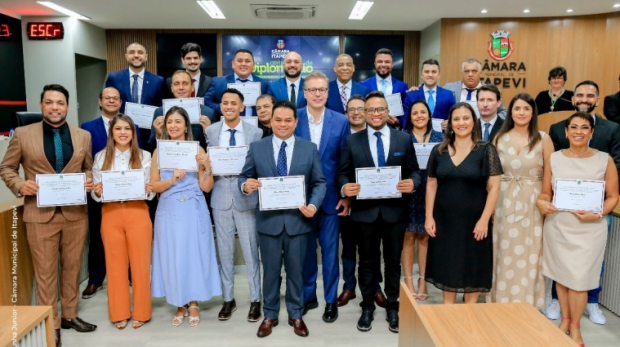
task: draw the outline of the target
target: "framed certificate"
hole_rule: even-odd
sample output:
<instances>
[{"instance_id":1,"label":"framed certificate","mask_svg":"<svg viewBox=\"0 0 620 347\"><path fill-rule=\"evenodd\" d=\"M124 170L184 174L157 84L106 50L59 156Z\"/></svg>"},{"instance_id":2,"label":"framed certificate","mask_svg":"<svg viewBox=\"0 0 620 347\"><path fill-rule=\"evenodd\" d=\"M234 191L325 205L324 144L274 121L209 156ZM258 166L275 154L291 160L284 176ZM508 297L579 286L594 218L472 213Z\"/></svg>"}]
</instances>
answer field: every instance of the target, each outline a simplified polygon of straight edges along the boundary
<instances>
[{"instance_id":1,"label":"framed certificate","mask_svg":"<svg viewBox=\"0 0 620 347\"><path fill-rule=\"evenodd\" d=\"M37 174L35 178L36 183L39 187L37 194L37 207L49 207L75 205L86 205L86 194L85 185L86 177L85 173L68 173L66 174Z\"/></svg>"},{"instance_id":2,"label":"framed certificate","mask_svg":"<svg viewBox=\"0 0 620 347\"><path fill-rule=\"evenodd\" d=\"M102 197L102 202L124 201L135 200L146 200L145 184L146 185L145 173L144 169L139 169L135 170L115 171L101 171L101 180L103 188Z\"/></svg>"},{"instance_id":3,"label":"framed certificate","mask_svg":"<svg viewBox=\"0 0 620 347\"><path fill-rule=\"evenodd\" d=\"M146 105L127 102L125 104L125 114L132 118L135 124L140 128L147 129L151 129L154 113L157 107Z\"/></svg>"},{"instance_id":4,"label":"framed certificate","mask_svg":"<svg viewBox=\"0 0 620 347\"><path fill-rule=\"evenodd\" d=\"M259 188L259 207L261 211L289 209L297 209L302 206L306 205L305 186L305 180L303 175L297 176L289 176L262 178L257 179L263 184Z\"/></svg>"},{"instance_id":5,"label":"framed certificate","mask_svg":"<svg viewBox=\"0 0 620 347\"><path fill-rule=\"evenodd\" d=\"M182 107L187 112L190 119L190 123L195 124L199 124L201 113L199 98L181 98L177 99L162 99L163 107L163 115L165 116L169 109L175 106Z\"/></svg>"},{"instance_id":6,"label":"framed certificate","mask_svg":"<svg viewBox=\"0 0 620 347\"><path fill-rule=\"evenodd\" d=\"M605 196L605 181L556 178L554 181L554 189L553 204L558 210L567 211L577 211L582 210L597 213L602 213Z\"/></svg>"},{"instance_id":7,"label":"framed certificate","mask_svg":"<svg viewBox=\"0 0 620 347\"><path fill-rule=\"evenodd\" d=\"M257 98L261 95L261 82L246 82L244 83L228 83L226 88L236 89L244 95L244 100L243 104L246 106L255 106Z\"/></svg>"},{"instance_id":8,"label":"framed certificate","mask_svg":"<svg viewBox=\"0 0 620 347\"><path fill-rule=\"evenodd\" d=\"M234 146L230 147L208 147L207 150L210 158L212 171L212 175L239 175L243 168L249 147L250 146Z\"/></svg>"},{"instance_id":9,"label":"framed certificate","mask_svg":"<svg viewBox=\"0 0 620 347\"><path fill-rule=\"evenodd\" d=\"M393 94L385 96L386 101L388 104L389 114L393 116L400 116L404 115L403 105L402 102L401 95L398 93L394 94Z\"/></svg>"},{"instance_id":10,"label":"framed certificate","mask_svg":"<svg viewBox=\"0 0 620 347\"><path fill-rule=\"evenodd\" d=\"M438 143L414 143L415 152L420 170L426 170L431 151Z\"/></svg>"},{"instance_id":11,"label":"framed certificate","mask_svg":"<svg viewBox=\"0 0 620 347\"><path fill-rule=\"evenodd\" d=\"M366 199L381 199L398 198L402 197L402 193L397 190L397 185L401 178L401 169L398 165L391 167L382 167L360 168L356 168L356 183L360 184L360 191L357 196L357 199L361 200Z\"/></svg>"},{"instance_id":12,"label":"framed certificate","mask_svg":"<svg viewBox=\"0 0 620 347\"><path fill-rule=\"evenodd\" d=\"M256 127L258 127L258 121L259 121L257 116L243 116L239 118L243 120L243 121Z\"/></svg>"},{"instance_id":13,"label":"framed certificate","mask_svg":"<svg viewBox=\"0 0 620 347\"><path fill-rule=\"evenodd\" d=\"M199 168L199 164L196 160L196 156L199 152L199 142L194 141L157 140L158 158L158 166L160 170L168 170L183 169L183 170L196 172Z\"/></svg>"}]
</instances>

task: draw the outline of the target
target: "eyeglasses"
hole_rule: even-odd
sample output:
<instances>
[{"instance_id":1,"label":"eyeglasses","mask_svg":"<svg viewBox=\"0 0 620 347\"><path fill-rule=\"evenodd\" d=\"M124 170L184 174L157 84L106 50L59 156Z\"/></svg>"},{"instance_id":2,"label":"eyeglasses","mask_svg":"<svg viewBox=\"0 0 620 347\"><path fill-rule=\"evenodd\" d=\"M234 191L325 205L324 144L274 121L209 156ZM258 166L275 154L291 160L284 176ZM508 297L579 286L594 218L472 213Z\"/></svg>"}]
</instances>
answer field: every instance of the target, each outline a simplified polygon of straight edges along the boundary
<instances>
[{"instance_id":1,"label":"eyeglasses","mask_svg":"<svg viewBox=\"0 0 620 347\"><path fill-rule=\"evenodd\" d=\"M380 107L374 108L371 107L366 109L366 112L372 114L376 112L380 114L384 113L384 112L388 111L388 108L384 107Z\"/></svg>"},{"instance_id":2,"label":"eyeglasses","mask_svg":"<svg viewBox=\"0 0 620 347\"><path fill-rule=\"evenodd\" d=\"M583 130L588 131L592 129L593 128L587 125L584 125L580 127L577 125L574 124L569 126L569 129L573 130L577 130L579 129Z\"/></svg>"},{"instance_id":3,"label":"eyeglasses","mask_svg":"<svg viewBox=\"0 0 620 347\"><path fill-rule=\"evenodd\" d=\"M314 94L318 92L319 95L324 95L328 90L328 88L305 88L307 89L303 89L311 94Z\"/></svg>"},{"instance_id":4,"label":"eyeglasses","mask_svg":"<svg viewBox=\"0 0 620 347\"><path fill-rule=\"evenodd\" d=\"M103 99L107 101L111 100L115 101L119 101L121 99L118 97L103 97Z\"/></svg>"},{"instance_id":5,"label":"eyeglasses","mask_svg":"<svg viewBox=\"0 0 620 347\"><path fill-rule=\"evenodd\" d=\"M364 107L360 107L354 108L356 107L351 107L347 109L347 112L354 112L356 111L360 112L364 112Z\"/></svg>"}]
</instances>

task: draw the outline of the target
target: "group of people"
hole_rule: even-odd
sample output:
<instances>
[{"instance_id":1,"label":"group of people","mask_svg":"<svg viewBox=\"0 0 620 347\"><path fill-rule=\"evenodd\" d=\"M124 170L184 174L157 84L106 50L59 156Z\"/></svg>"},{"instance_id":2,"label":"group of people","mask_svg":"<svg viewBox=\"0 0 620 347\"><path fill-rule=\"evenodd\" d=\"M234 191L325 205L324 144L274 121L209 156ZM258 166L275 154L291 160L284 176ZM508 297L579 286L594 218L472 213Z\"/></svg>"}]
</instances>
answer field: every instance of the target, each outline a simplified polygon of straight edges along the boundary
<instances>
[{"instance_id":1,"label":"group of people","mask_svg":"<svg viewBox=\"0 0 620 347\"><path fill-rule=\"evenodd\" d=\"M577 84L574 93L563 89L568 75L560 66L549 71L550 89L533 98L528 93L517 94L505 109L499 88L480 83L481 64L473 58L462 62L463 80L439 87L440 65L435 59L422 62L421 86L411 88L391 75L393 59L390 49L380 49L375 56L376 76L359 83L352 80L355 67L352 57L342 53L335 60L336 81L317 71L301 78L303 65L301 55L290 51L283 59L284 78L268 83L253 75L254 59L251 51L241 49L234 54L232 75L211 78L200 73L201 47L190 42L181 48L181 60L185 67L166 80L145 70L147 51L137 42L126 47L127 69L111 73L99 97L101 116L77 128L66 123L70 95L61 85L46 85L41 95L42 122L17 129L0 167L0 176L17 197L24 197L24 219L34 263L39 304L55 306L58 254L62 264L61 287L62 317L54 310L57 345L61 344L59 327L86 332L97 328L77 317L77 279L87 226L90 234L89 282L81 297L90 298L102 289L107 274L109 318L118 329L139 328L152 319L151 297L163 297L176 308L171 324L195 326L200 322L198 302L222 295L224 302L217 319L227 321L237 308L234 292L234 249L237 236L245 261L250 292L248 322L262 320L256 336L267 337L279 323L281 281L285 281L288 323L299 337L310 334L302 316L320 305L316 294L318 271L317 245L320 249L325 307L322 319L329 324L338 319L338 309L354 298L359 281L362 313L356 325L359 331L370 331L376 305L386 309L389 331L398 332L399 286L402 265L405 283L416 300L427 300L429 282L442 291L444 304L456 303L456 293L463 293L465 303L477 303L482 293L488 302L528 302L553 317L556 304L562 317L560 328L582 345L579 323L582 313L602 316L597 304L609 216L618 201L618 168L620 164L620 126L595 114L600 97L597 84L589 80ZM85 172L89 206L36 207L36 174ZM604 211L559 211L553 204L555 178L605 181ZM258 210L259 178L304 175L306 204L294 210ZM145 200L100 203L105 189L101 182L102 171L144 169ZM356 168L401 167L396 189L402 197L385 199L356 199L362 188L356 177ZM197 172L159 169L157 140L197 141ZM240 175L213 176L208 147L250 146ZM182 107L161 108L163 96L204 98L199 124L193 124ZM156 106L151 129L139 129L124 111L125 101ZM537 128L538 113L574 109L576 114L552 126L548 134ZM246 96L228 84L260 81L262 93L252 106L244 106ZM392 115L385 97L391 94L401 95L404 115ZM557 297L546 306L545 279L556 281ZM414 250L416 241L420 277L413 279ZM258 117L258 127L242 120L249 115ZM341 259L343 290L338 296ZM25 179L18 174L20 164L24 167ZM338 254L339 237L342 241L342 255ZM287 277L280 276L283 263Z\"/></svg>"}]
</instances>

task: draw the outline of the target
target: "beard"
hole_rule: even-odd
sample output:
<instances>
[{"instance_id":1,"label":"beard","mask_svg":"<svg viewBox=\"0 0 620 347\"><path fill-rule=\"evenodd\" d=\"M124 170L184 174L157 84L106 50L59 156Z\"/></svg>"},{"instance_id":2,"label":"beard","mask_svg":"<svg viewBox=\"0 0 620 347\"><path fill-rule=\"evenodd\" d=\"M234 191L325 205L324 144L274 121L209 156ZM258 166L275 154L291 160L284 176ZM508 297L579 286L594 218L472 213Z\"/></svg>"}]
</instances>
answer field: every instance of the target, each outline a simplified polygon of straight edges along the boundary
<instances>
[{"instance_id":1,"label":"beard","mask_svg":"<svg viewBox=\"0 0 620 347\"><path fill-rule=\"evenodd\" d=\"M384 74L379 71L379 70L375 68L376 74L383 79L387 78L391 73L391 70L388 70L387 73Z\"/></svg>"},{"instance_id":2,"label":"beard","mask_svg":"<svg viewBox=\"0 0 620 347\"><path fill-rule=\"evenodd\" d=\"M587 104L585 103L580 103L582 104L574 105L576 111L580 112L584 112L590 114L591 114L596 107L596 105Z\"/></svg>"},{"instance_id":3,"label":"beard","mask_svg":"<svg viewBox=\"0 0 620 347\"><path fill-rule=\"evenodd\" d=\"M292 79L295 78L299 77L301 73L301 70L299 70L294 74L290 74L288 70L285 70L285 76Z\"/></svg>"},{"instance_id":4,"label":"beard","mask_svg":"<svg viewBox=\"0 0 620 347\"><path fill-rule=\"evenodd\" d=\"M58 120L53 120L48 116L44 114L43 113L43 117L46 122L53 125L63 123L66 119L66 113L63 117L62 115Z\"/></svg>"}]
</instances>

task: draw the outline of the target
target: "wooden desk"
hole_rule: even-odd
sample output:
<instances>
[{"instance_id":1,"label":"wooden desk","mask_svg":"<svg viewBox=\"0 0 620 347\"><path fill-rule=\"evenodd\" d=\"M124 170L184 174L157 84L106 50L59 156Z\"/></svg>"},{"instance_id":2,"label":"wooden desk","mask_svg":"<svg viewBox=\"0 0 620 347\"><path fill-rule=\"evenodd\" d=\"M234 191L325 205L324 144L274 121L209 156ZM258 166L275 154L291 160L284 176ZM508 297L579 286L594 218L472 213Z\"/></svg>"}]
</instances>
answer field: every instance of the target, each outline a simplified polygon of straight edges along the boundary
<instances>
[{"instance_id":1,"label":"wooden desk","mask_svg":"<svg viewBox=\"0 0 620 347\"><path fill-rule=\"evenodd\" d=\"M6 347L13 346L13 334L16 333L15 341L21 341L25 337L31 340L33 346L44 346L45 340L48 347L55 346L53 319L51 306L0 306L0 336L0 347ZM45 331L40 330L45 328Z\"/></svg>"},{"instance_id":2,"label":"wooden desk","mask_svg":"<svg viewBox=\"0 0 620 347\"><path fill-rule=\"evenodd\" d=\"M574 347L578 346L568 336L564 334L551 322L532 306L526 303L500 304L467 304L445 305L418 305L411 295L405 284L401 282L400 297L399 347L411 346L422 347L488 347L533 346Z\"/></svg>"},{"instance_id":3,"label":"wooden desk","mask_svg":"<svg viewBox=\"0 0 620 347\"><path fill-rule=\"evenodd\" d=\"M23 199L17 199L0 204L0 246L0 305L11 306L15 304L20 305L30 305L32 302L32 294L34 270L29 245L27 239L25 227L23 220Z\"/></svg>"}]
</instances>

